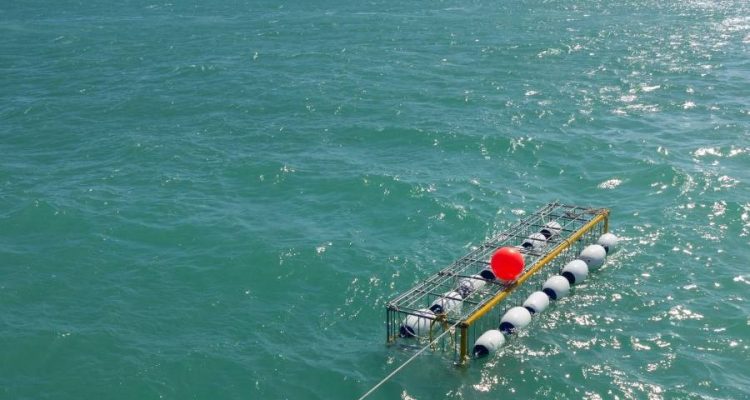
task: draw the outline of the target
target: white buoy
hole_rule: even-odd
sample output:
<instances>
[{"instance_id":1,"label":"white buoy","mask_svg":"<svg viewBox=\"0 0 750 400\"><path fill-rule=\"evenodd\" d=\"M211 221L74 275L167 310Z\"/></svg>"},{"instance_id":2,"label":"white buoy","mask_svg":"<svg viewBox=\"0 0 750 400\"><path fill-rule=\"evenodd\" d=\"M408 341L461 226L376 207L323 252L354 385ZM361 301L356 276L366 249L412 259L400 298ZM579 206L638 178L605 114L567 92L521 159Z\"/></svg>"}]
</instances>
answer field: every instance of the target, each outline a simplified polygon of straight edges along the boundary
<instances>
[{"instance_id":1,"label":"white buoy","mask_svg":"<svg viewBox=\"0 0 750 400\"><path fill-rule=\"evenodd\" d=\"M416 315L408 315L404 321L400 328L400 335L403 337L423 337L428 336L430 329L432 320L435 318L435 314L429 309L421 309L416 312Z\"/></svg>"},{"instance_id":2,"label":"white buoy","mask_svg":"<svg viewBox=\"0 0 750 400\"><path fill-rule=\"evenodd\" d=\"M572 261L565 265L560 274L567 279L571 285L580 283L584 281L588 274L588 267L586 263L581 260L577 259Z\"/></svg>"},{"instance_id":3,"label":"white buoy","mask_svg":"<svg viewBox=\"0 0 750 400\"><path fill-rule=\"evenodd\" d=\"M496 277L494 273L491 269L483 269L479 274L480 276L486 280L487 280L491 281L496 279Z\"/></svg>"},{"instance_id":4,"label":"white buoy","mask_svg":"<svg viewBox=\"0 0 750 400\"><path fill-rule=\"evenodd\" d=\"M578 258L584 261L590 269L594 269L600 267L604 262L607 253L603 246L596 244L587 246L583 249Z\"/></svg>"},{"instance_id":5,"label":"white buoy","mask_svg":"<svg viewBox=\"0 0 750 400\"><path fill-rule=\"evenodd\" d=\"M540 233L544 235L546 239L548 239L553 236L559 234L562 229L562 227L558 222L554 221L550 221L541 229Z\"/></svg>"},{"instance_id":6,"label":"white buoy","mask_svg":"<svg viewBox=\"0 0 750 400\"><path fill-rule=\"evenodd\" d=\"M524 301L523 305L531 314L539 313L545 310L549 305L550 300L548 295L541 291L537 291L533 293Z\"/></svg>"},{"instance_id":7,"label":"white buoy","mask_svg":"<svg viewBox=\"0 0 750 400\"><path fill-rule=\"evenodd\" d=\"M477 358L485 356L495 352L505 344L505 338L501 331L492 329L494 330L489 330L482 334L476 341L472 351L473 355Z\"/></svg>"},{"instance_id":8,"label":"white buoy","mask_svg":"<svg viewBox=\"0 0 750 400\"><path fill-rule=\"evenodd\" d=\"M515 306L509 309L503 316L500 323L499 330L502 332L510 334L527 326L531 321L531 314L529 310L524 307Z\"/></svg>"},{"instance_id":9,"label":"white buoy","mask_svg":"<svg viewBox=\"0 0 750 400\"><path fill-rule=\"evenodd\" d=\"M521 247L531 250L536 250L541 248L546 245L546 237L541 233L534 233L530 235L522 242Z\"/></svg>"},{"instance_id":10,"label":"white buoy","mask_svg":"<svg viewBox=\"0 0 750 400\"><path fill-rule=\"evenodd\" d=\"M430 305L430 310L436 314L448 313L452 311L459 311L462 303L462 296L456 291L451 291L446 293L433 302L431 306Z\"/></svg>"},{"instance_id":11,"label":"white buoy","mask_svg":"<svg viewBox=\"0 0 750 400\"><path fill-rule=\"evenodd\" d=\"M558 300L566 296L570 289L570 285L567 279L560 275L556 275L549 278L543 285L543 292L547 294L551 300Z\"/></svg>"},{"instance_id":12,"label":"white buoy","mask_svg":"<svg viewBox=\"0 0 750 400\"><path fill-rule=\"evenodd\" d=\"M463 278L459 280L457 292L464 298L468 297L472 293L476 292L484 287L486 283L485 279L481 275L477 274L469 277Z\"/></svg>"},{"instance_id":13,"label":"white buoy","mask_svg":"<svg viewBox=\"0 0 750 400\"><path fill-rule=\"evenodd\" d=\"M607 255L614 253L616 251L619 240L615 234L609 233L605 233L598 239L597 244L601 245L604 248Z\"/></svg>"}]
</instances>

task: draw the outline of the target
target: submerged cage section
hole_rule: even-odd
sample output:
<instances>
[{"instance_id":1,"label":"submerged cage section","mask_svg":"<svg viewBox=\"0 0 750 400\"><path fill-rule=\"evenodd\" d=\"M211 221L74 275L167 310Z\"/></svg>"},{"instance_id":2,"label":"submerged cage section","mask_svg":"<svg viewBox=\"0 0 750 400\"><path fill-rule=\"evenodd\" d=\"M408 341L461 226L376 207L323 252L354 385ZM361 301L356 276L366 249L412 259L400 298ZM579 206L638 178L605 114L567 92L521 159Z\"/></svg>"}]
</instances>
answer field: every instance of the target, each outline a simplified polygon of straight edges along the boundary
<instances>
[{"instance_id":1,"label":"submerged cage section","mask_svg":"<svg viewBox=\"0 0 750 400\"><path fill-rule=\"evenodd\" d=\"M609 210L550 203L479 246L447 267L391 300L386 306L387 343L418 347L431 343L432 349L452 353L456 364L463 364L468 360L469 346L487 329L496 329L504 312L509 308L518 305L531 293L540 289L545 279L558 272L566 263L575 259L585 246L596 242L599 236L607 232ZM489 260L497 249L515 245L525 258L525 266L520 276L514 282L504 283L495 279L489 271Z\"/></svg>"}]
</instances>

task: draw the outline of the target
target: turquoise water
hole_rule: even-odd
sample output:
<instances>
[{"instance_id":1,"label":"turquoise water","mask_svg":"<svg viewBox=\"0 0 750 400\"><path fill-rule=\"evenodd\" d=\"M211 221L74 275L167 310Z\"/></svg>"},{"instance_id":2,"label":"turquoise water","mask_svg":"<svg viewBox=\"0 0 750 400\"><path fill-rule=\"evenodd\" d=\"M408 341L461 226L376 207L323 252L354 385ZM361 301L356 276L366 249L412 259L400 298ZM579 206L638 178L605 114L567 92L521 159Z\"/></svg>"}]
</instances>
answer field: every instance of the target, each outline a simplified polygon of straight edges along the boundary
<instances>
[{"instance_id":1,"label":"turquoise water","mask_svg":"<svg viewBox=\"0 0 750 400\"><path fill-rule=\"evenodd\" d=\"M439 353L420 357L372 396L379 399L610 398L750 398L750 249L750 3L741 0L667 1L399 1L339 2L329 1L89 2L9 1L0 6L0 322L0 399L237 399L353 399L361 395L412 354L385 344L385 302L550 200L612 208L611 229L623 238L622 248L601 271L539 318L498 356L456 369Z\"/></svg>"}]
</instances>

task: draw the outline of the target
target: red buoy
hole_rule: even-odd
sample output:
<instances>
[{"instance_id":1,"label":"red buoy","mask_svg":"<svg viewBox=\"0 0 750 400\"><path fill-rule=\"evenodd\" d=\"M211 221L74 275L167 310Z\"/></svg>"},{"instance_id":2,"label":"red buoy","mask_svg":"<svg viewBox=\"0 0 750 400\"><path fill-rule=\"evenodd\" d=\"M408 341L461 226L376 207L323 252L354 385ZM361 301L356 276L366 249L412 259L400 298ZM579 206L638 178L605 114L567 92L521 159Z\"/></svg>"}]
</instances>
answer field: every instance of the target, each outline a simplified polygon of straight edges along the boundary
<instances>
[{"instance_id":1,"label":"red buoy","mask_svg":"<svg viewBox=\"0 0 750 400\"><path fill-rule=\"evenodd\" d=\"M523 256L516 248L510 247L504 247L493 254L490 264L493 272L497 278L502 281L512 281L518 278L523 270L525 262Z\"/></svg>"}]
</instances>

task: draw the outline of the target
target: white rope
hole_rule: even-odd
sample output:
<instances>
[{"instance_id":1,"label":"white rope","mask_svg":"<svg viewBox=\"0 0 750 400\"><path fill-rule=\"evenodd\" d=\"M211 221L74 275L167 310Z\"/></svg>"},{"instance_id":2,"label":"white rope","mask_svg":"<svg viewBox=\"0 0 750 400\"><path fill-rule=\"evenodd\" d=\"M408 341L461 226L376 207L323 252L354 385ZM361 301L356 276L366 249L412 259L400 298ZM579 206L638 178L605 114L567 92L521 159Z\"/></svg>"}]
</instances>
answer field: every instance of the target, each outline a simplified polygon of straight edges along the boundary
<instances>
[{"instance_id":1,"label":"white rope","mask_svg":"<svg viewBox=\"0 0 750 400\"><path fill-rule=\"evenodd\" d=\"M403 363L389 374L367 392L357 400L363 400L375 391L386 382L412 361L436 342L443 336L450 332L458 325L462 322L459 321L434 339L426 345L406 361Z\"/></svg>"}]
</instances>

